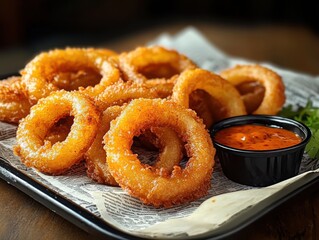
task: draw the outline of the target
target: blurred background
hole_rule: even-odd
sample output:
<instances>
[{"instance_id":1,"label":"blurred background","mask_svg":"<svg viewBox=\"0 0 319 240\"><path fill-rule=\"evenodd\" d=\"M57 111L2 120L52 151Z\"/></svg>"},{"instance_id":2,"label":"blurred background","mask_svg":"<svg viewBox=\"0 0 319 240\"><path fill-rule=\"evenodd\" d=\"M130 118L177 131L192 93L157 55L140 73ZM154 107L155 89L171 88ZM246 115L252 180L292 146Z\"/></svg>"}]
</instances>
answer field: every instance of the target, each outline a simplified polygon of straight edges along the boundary
<instances>
[{"instance_id":1,"label":"blurred background","mask_svg":"<svg viewBox=\"0 0 319 240\"><path fill-rule=\"evenodd\" d=\"M250 34L249 29L254 29L261 26L285 26L290 31L286 38L298 38L298 32L306 33L312 43L319 35L319 8L318 4L305 1L247 0L238 1L224 0L174 0L169 1L161 0L71 0L0 0L0 73L15 71L23 67L27 60L40 51L59 47L72 46L91 46L109 43L120 51L125 47L116 45L116 41L122 41L138 34L148 33L150 38L162 31L177 30L184 26L195 25L203 26L207 29L215 27L215 33L211 33L213 41L219 41L222 49L225 44L217 37L213 38L213 34L225 34L221 29L229 29L234 32L240 29L244 29L240 36L243 42L245 33ZM254 35L259 45L276 36L270 34L280 34L280 29L274 33L265 31L259 37ZM316 50L309 49L310 54L319 54ZM299 69L313 73L318 73L310 69ZM299 48L296 42L293 48ZM279 61L280 66L286 64ZM153 29L153 35L149 34ZM296 33L292 32L295 27ZM286 45L284 40L282 46Z\"/></svg>"}]
</instances>

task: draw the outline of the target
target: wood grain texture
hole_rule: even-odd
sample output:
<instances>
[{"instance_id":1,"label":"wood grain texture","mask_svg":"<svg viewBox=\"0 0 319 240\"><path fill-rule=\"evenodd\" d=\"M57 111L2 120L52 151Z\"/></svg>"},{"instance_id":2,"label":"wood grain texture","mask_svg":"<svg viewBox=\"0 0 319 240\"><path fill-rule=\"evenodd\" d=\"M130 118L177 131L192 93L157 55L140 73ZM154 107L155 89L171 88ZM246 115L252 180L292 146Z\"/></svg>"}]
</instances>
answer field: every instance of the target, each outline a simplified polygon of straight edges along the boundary
<instances>
[{"instance_id":1,"label":"wood grain texture","mask_svg":"<svg viewBox=\"0 0 319 240\"><path fill-rule=\"evenodd\" d=\"M102 43L100 45L119 51L128 50L146 43L164 32L175 33L187 26L192 25L196 27L212 42L222 50L231 55L258 61L267 61L283 67L292 69L310 74L319 74L319 38L310 31L300 26L259 26L251 27L213 24L209 23L187 23L183 22L157 28L127 36L114 42ZM62 239L74 240L95 239L97 238L85 232L48 209L4 181L0 179L0 239L14 240L19 239L29 240L44 239ZM247 227L235 236L236 239L319 239L319 190L316 188L311 191L294 198Z\"/></svg>"},{"instance_id":2,"label":"wood grain texture","mask_svg":"<svg viewBox=\"0 0 319 240\"><path fill-rule=\"evenodd\" d=\"M75 239L83 240L88 239L92 239L92 236L48 209L30 197L1 179L0 180L0 239L12 240L21 239L27 240L60 239L62 240Z\"/></svg>"},{"instance_id":3,"label":"wood grain texture","mask_svg":"<svg viewBox=\"0 0 319 240\"><path fill-rule=\"evenodd\" d=\"M319 239L318 210L319 193L318 190L319 184L317 184L301 194L290 199L283 204L249 226L244 230L235 235L235 238L240 239L245 239L249 240L258 239L262 240L271 239Z\"/></svg>"}]
</instances>

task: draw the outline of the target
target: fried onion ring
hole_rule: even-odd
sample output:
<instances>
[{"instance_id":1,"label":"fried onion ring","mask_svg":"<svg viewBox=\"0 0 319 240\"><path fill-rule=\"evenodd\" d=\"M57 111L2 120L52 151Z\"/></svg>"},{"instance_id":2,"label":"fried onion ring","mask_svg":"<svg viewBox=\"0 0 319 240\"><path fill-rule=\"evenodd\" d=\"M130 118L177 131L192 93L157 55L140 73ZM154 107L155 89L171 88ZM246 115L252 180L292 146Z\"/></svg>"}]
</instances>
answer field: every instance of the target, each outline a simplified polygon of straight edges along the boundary
<instances>
[{"instance_id":1,"label":"fried onion ring","mask_svg":"<svg viewBox=\"0 0 319 240\"><path fill-rule=\"evenodd\" d=\"M274 115L278 113L281 109L285 101L285 87L283 82L281 78L278 74L271 70L265 67L258 65L239 65L232 68L225 70L221 72L221 76L226 79L230 82L235 86L242 84L243 82L247 82L256 81L262 85L265 89L264 97L261 103L256 110L251 113L256 114L265 114ZM246 99L250 101L255 101L253 97L253 99ZM249 106L248 111L249 113Z\"/></svg>"},{"instance_id":2,"label":"fried onion ring","mask_svg":"<svg viewBox=\"0 0 319 240\"><path fill-rule=\"evenodd\" d=\"M201 197L206 194L210 186L210 180L214 164L214 159L215 151L208 133L205 128L202 122L192 110L183 107L171 101L160 99L137 99L131 101L123 111L119 117L112 121L110 130L104 138L106 144L104 147L107 154L107 160L110 171L115 179L123 189L127 190L132 195L139 198L146 204L150 204L156 207L162 206L169 207L175 204L181 204ZM151 127L170 127L180 135L186 144L186 149L189 159L185 169L175 165L171 175L161 175L159 170L151 166L142 164L137 157L131 150L133 137L139 135L142 129L147 129Z\"/></svg>"},{"instance_id":3,"label":"fried onion ring","mask_svg":"<svg viewBox=\"0 0 319 240\"><path fill-rule=\"evenodd\" d=\"M111 174L109 170L108 165L106 161L106 153L104 149L103 138L108 131L110 127L110 122L116 118L121 112L125 107L125 105L121 106L112 106L108 108L104 111L102 116L101 125L97 134L89 150L85 153L84 157L86 161L87 171L87 175L94 180L100 183L115 186L119 186L115 180ZM183 145L180 139L175 132L168 128L160 128L159 127L152 129L152 134L153 132L156 138L152 138L152 144L158 148L160 153L157 158L154 166L157 168L164 168L160 171L165 171L168 173L170 173L175 165L178 165L182 158ZM150 141L151 137L147 137L147 141Z\"/></svg>"},{"instance_id":4,"label":"fried onion ring","mask_svg":"<svg viewBox=\"0 0 319 240\"><path fill-rule=\"evenodd\" d=\"M120 81L108 87L97 97L96 101L99 108L104 110L102 120L102 125L92 145L89 150L85 155L87 167L87 175L98 182L110 185L117 185L117 183L109 172L106 162L105 163L106 155L103 147L102 140L104 135L109 129L110 121L116 118L119 114L122 108L118 106L137 98L158 98L157 91L156 91L147 87L143 84L135 83L131 81L125 82L120 82ZM165 171L171 171L174 165L179 163L181 159L183 146L178 136L170 129L154 128L154 133L156 137L151 139L146 137L146 141L151 141L155 146L159 148L160 153L155 164L158 167L165 167Z\"/></svg>"},{"instance_id":5,"label":"fried onion ring","mask_svg":"<svg viewBox=\"0 0 319 240\"><path fill-rule=\"evenodd\" d=\"M63 90L52 93L47 97L40 100L37 104L32 107L29 115L20 122L17 132L17 144L14 149L15 154L20 157L22 162L29 167L34 167L42 172L55 175L64 172L81 159L90 146L93 141L98 128L98 124L100 120L100 113L89 98L78 92L67 92ZM74 122L68 135L64 141L53 144L49 141L46 141L45 138L49 130L60 119L70 115L74 117Z\"/></svg>"},{"instance_id":6,"label":"fried onion ring","mask_svg":"<svg viewBox=\"0 0 319 240\"><path fill-rule=\"evenodd\" d=\"M238 91L228 82L219 76L208 71L197 68L199 69L190 70L183 72L179 77L174 87L172 96L172 100L183 106L187 108L189 107L190 95L193 91L198 90L203 90L208 93L211 97L219 102L222 108L216 108L214 111L218 112L213 116L219 116L220 119L214 119L215 121L223 118L246 114L245 106L242 100ZM211 126L210 122L204 122L207 128ZM217 113L223 112L223 116Z\"/></svg>"},{"instance_id":7,"label":"fried onion ring","mask_svg":"<svg viewBox=\"0 0 319 240\"><path fill-rule=\"evenodd\" d=\"M195 68L196 66L190 59L174 50L170 50L159 46L155 46L151 47L139 47L132 51L123 53L118 56L111 58L117 65L121 72L122 77L126 82L131 80L138 83L143 83L150 87L155 89L161 98L165 98L171 95L174 84L179 74L185 70Z\"/></svg>"},{"instance_id":8,"label":"fried onion ring","mask_svg":"<svg viewBox=\"0 0 319 240\"><path fill-rule=\"evenodd\" d=\"M159 46L154 46L152 47L139 47L134 50L127 53L123 53L119 55L118 60L118 65L123 75L124 80L131 80L135 82L142 83L152 80L161 80L161 84L165 84L165 82L174 81L179 74L185 70L195 68L196 66L190 59L174 50L170 50Z\"/></svg>"},{"instance_id":9,"label":"fried onion ring","mask_svg":"<svg viewBox=\"0 0 319 240\"><path fill-rule=\"evenodd\" d=\"M105 89L96 99L96 103L100 109L104 110L102 118L102 125L92 145L88 151L85 155L86 162L87 168L87 175L94 180L100 183L116 186L118 185L109 171L108 166L106 162L106 154L103 148L103 137L109 129L110 122L118 116L123 109L120 105L128 102L133 99L144 97L145 98L157 98L158 96L156 92L146 87L134 82L130 81L126 82L119 81L114 84L105 88Z\"/></svg>"},{"instance_id":10,"label":"fried onion ring","mask_svg":"<svg viewBox=\"0 0 319 240\"><path fill-rule=\"evenodd\" d=\"M7 79L0 81L0 121L10 122L13 123L17 123L23 118L28 115L30 110L31 104L28 97L24 86L21 82L21 77L15 76L17 77L11 77Z\"/></svg>"},{"instance_id":11,"label":"fried onion ring","mask_svg":"<svg viewBox=\"0 0 319 240\"><path fill-rule=\"evenodd\" d=\"M120 74L118 69L114 65L107 61L109 57L115 54L115 53L109 50L99 50L90 48L86 49L74 48L68 48L66 49L58 49L47 52L41 53L28 63L23 71L21 71L22 77L30 98L35 102L44 97L48 96L50 92L62 89L71 89L73 88L69 82L79 77L85 72L93 73L97 76L101 76L101 78L95 86L89 86L80 90L83 92L91 96L95 96L101 92L106 86L110 85L119 80Z\"/></svg>"}]
</instances>

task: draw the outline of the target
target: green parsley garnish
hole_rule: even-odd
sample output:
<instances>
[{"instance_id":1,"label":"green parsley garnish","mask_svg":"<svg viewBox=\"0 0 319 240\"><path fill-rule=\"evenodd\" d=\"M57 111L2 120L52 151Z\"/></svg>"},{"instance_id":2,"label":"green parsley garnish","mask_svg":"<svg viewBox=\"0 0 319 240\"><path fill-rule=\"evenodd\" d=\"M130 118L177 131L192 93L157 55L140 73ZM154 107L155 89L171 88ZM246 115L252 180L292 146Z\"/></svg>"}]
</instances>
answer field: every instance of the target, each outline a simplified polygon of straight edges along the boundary
<instances>
[{"instance_id":1,"label":"green parsley garnish","mask_svg":"<svg viewBox=\"0 0 319 240\"><path fill-rule=\"evenodd\" d=\"M295 109L290 105L286 107L283 108L279 115L285 117L304 123L305 125L309 127L312 133L312 136L305 149L306 152L308 153L309 157L319 159L319 109L318 107L314 107L312 102L309 99L305 107L300 106L296 109Z\"/></svg>"}]
</instances>

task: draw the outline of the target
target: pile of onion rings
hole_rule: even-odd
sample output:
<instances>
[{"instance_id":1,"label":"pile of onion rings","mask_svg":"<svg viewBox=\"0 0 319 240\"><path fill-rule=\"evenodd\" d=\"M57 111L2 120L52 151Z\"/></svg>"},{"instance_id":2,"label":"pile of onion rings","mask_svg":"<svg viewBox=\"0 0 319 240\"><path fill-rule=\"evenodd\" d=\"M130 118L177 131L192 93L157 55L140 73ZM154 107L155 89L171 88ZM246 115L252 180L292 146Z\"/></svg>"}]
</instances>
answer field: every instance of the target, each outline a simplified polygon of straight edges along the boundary
<instances>
[{"instance_id":1,"label":"pile of onion rings","mask_svg":"<svg viewBox=\"0 0 319 240\"><path fill-rule=\"evenodd\" d=\"M217 121L225 118L249 113L260 114L276 114L285 102L284 86L280 77L270 69L257 65L238 66L224 71L219 75L199 68L190 59L176 51L157 46L152 47L140 47L131 51L118 54L108 49L82 49L76 48L58 49L41 53L28 63L19 76L3 80L0 84L0 120L18 124L17 141L14 152L26 166L35 168L44 173L53 175L62 174L76 164L83 160L87 170L87 176L99 183L115 186L119 186L144 203L158 207L169 207L195 200L205 195L210 187L211 177L213 171L215 151L207 130ZM152 157L145 159L143 153L150 153Z\"/></svg>"}]
</instances>

